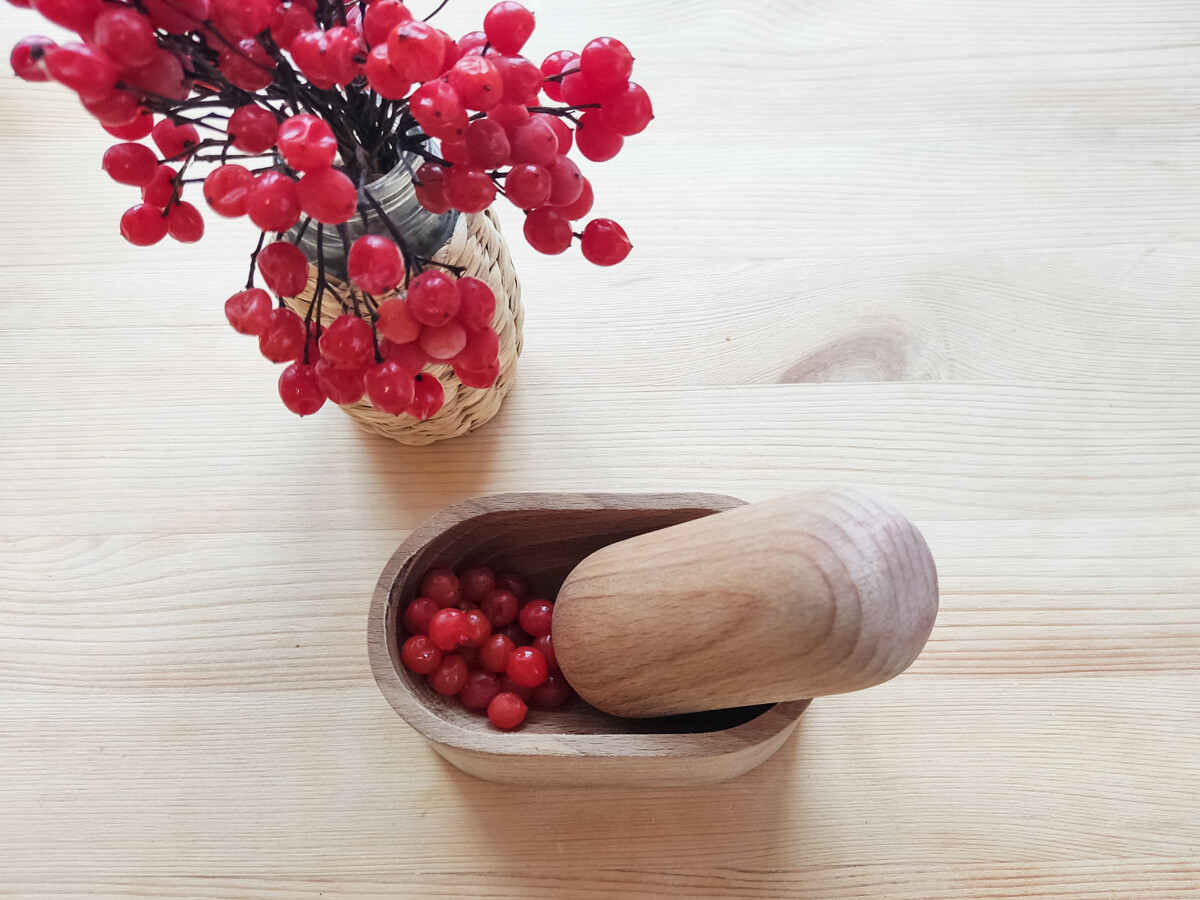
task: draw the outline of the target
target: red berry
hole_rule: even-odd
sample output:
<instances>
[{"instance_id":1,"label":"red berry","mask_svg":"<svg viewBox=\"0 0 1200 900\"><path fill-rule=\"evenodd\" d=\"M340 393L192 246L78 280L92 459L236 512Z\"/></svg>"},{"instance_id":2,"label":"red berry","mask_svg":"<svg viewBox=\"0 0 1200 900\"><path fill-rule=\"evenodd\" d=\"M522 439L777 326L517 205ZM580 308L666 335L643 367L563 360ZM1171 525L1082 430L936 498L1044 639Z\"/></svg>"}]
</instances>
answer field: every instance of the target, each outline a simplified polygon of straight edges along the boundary
<instances>
[{"instance_id":1,"label":"red berry","mask_svg":"<svg viewBox=\"0 0 1200 900\"><path fill-rule=\"evenodd\" d=\"M469 123L465 135L465 147L468 165L486 170L498 169L509 162L511 150L505 128L491 118L481 118ZM446 149L443 145L443 156Z\"/></svg>"},{"instance_id":2,"label":"red berry","mask_svg":"<svg viewBox=\"0 0 1200 900\"><path fill-rule=\"evenodd\" d=\"M315 413L324 405L326 397L320 388L313 365L298 362L290 365L281 373L278 385L280 397L288 410L302 417Z\"/></svg>"},{"instance_id":3,"label":"red berry","mask_svg":"<svg viewBox=\"0 0 1200 900\"><path fill-rule=\"evenodd\" d=\"M493 386L499 375L499 366L495 365L483 371L476 371L468 370L458 366L453 367L454 374L465 387L477 389L487 389Z\"/></svg>"},{"instance_id":4,"label":"red berry","mask_svg":"<svg viewBox=\"0 0 1200 900\"><path fill-rule=\"evenodd\" d=\"M478 169L462 166L454 166L446 172L443 190L446 199L452 207L466 213L478 213L488 208L496 197L496 185L486 173Z\"/></svg>"},{"instance_id":5,"label":"red berry","mask_svg":"<svg viewBox=\"0 0 1200 900\"><path fill-rule=\"evenodd\" d=\"M525 210L531 210L545 205L550 198L553 184L550 172L543 166L528 162L514 165L505 177L505 191L507 198L519 208Z\"/></svg>"},{"instance_id":6,"label":"red berry","mask_svg":"<svg viewBox=\"0 0 1200 900\"><path fill-rule=\"evenodd\" d=\"M445 54L442 37L434 27L422 21L411 20L402 23L387 35L388 56L392 67L411 82L428 82L441 72Z\"/></svg>"},{"instance_id":7,"label":"red berry","mask_svg":"<svg viewBox=\"0 0 1200 900\"><path fill-rule=\"evenodd\" d=\"M445 398L444 389L438 378L429 373L417 373L414 379L414 399L405 410L407 414L420 421L424 421L436 415L443 407Z\"/></svg>"},{"instance_id":8,"label":"red berry","mask_svg":"<svg viewBox=\"0 0 1200 900\"><path fill-rule=\"evenodd\" d=\"M567 63L579 59L579 54L569 50L559 50L548 55L543 61L540 67L541 74L548 79L561 74ZM554 102L560 103L563 99L558 81L546 81L543 89L547 97Z\"/></svg>"},{"instance_id":9,"label":"red berry","mask_svg":"<svg viewBox=\"0 0 1200 900\"><path fill-rule=\"evenodd\" d=\"M10 56L10 63L16 75L24 80L31 82L42 82L50 80L51 76L46 65L46 54L59 46L53 40L42 36L30 36L22 39L13 47Z\"/></svg>"},{"instance_id":10,"label":"red berry","mask_svg":"<svg viewBox=\"0 0 1200 900\"><path fill-rule=\"evenodd\" d=\"M314 27L302 31L292 38L289 48L294 63L312 86L320 90L326 90L332 88L336 82L332 64L332 42L326 30L318 27Z\"/></svg>"},{"instance_id":11,"label":"red berry","mask_svg":"<svg viewBox=\"0 0 1200 900\"><path fill-rule=\"evenodd\" d=\"M162 163L157 168L153 178L149 183L142 187L141 194L144 202L160 210L164 210L172 201L175 197L175 180L178 174L175 169Z\"/></svg>"},{"instance_id":12,"label":"red berry","mask_svg":"<svg viewBox=\"0 0 1200 900\"><path fill-rule=\"evenodd\" d=\"M122 216L120 224L120 233L129 242L138 246L149 246L157 243L165 237L168 231L168 223L161 210L147 203L140 203L127 210Z\"/></svg>"},{"instance_id":13,"label":"red berry","mask_svg":"<svg viewBox=\"0 0 1200 900\"><path fill-rule=\"evenodd\" d=\"M84 99L99 99L111 94L119 73L117 66L101 51L88 45L76 42L69 42L53 49L46 56L47 71L54 80L77 92Z\"/></svg>"},{"instance_id":14,"label":"red berry","mask_svg":"<svg viewBox=\"0 0 1200 900\"><path fill-rule=\"evenodd\" d=\"M102 168L113 180L121 184L139 187L143 187L152 181L158 169L157 157L151 149L142 144L128 142L114 145L105 152L102 159Z\"/></svg>"},{"instance_id":15,"label":"red berry","mask_svg":"<svg viewBox=\"0 0 1200 900\"><path fill-rule=\"evenodd\" d=\"M406 299L408 310L412 317L422 324L433 326L443 325L455 316L459 310L461 302L459 291L454 279L440 270L429 269L412 279L409 285Z\"/></svg>"},{"instance_id":16,"label":"red berry","mask_svg":"<svg viewBox=\"0 0 1200 900\"><path fill-rule=\"evenodd\" d=\"M561 118L553 116L547 116L546 119L554 131L558 140L558 154L563 157L572 149L574 138L574 133L569 125Z\"/></svg>"},{"instance_id":17,"label":"red berry","mask_svg":"<svg viewBox=\"0 0 1200 900\"><path fill-rule=\"evenodd\" d=\"M251 37L261 32L270 25L273 3L268 0L210 0L210 16L217 31L227 38L238 40Z\"/></svg>"},{"instance_id":18,"label":"red berry","mask_svg":"<svg viewBox=\"0 0 1200 900\"><path fill-rule=\"evenodd\" d=\"M459 655L445 655L437 668L427 676L427 682L432 689L442 695L451 696L457 694L462 688L466 681L468 674L468 667L466 661Z\"/></svg>"},{"instance_id":19,"label":"red berry","mask_svg":"<svg viewBox=\"0 0 1200 900\"><path fill-rule=\"evenodd\" d=\"M490 44L502 54L518 54L535 28L534 14L520 4L511 0L504 0L492 7L484 18L484 31Z\"/></svg>"},{"instance_id":20,"label":"red berry","mask_svg":"<svg viewBox=\"0 0 1200 900\"><path fill-rule=\"evenodd\" d=\"M525 718L528 708L525 702L515 693L508 691L502 691L493 698L487 707L488 717L494 726L506 730L510 730L517 727Z\"/></svg>"},{"instance_id":21,"label":"red berry","mask_svg":"<svg viewBox=\"0 0 1200 900\"><path fill-rule=\"evenodd\" d=\"M243 334L260 335L267 329L272 311L270 296L262 289L252 288L236 293L225 302L225 313L228 320L235 330Z\"/></svg>"},{"instance_id":22,"label":"red berry","mask_svg":"<svg viewBox=\"0 0 1200 900\"><path fill-rule=\"evenodd\" d=\"M296 296L303 292L308 285L309 265L306 255L297 246L287 241L275 241L264 246L258 255L256 263L258 271L269 289L279 296L284 297Z\"/></svg>"},{"instance_id":23,"label":"red berry","mask_svg":"<svg viewBox=\"0 0 1200 900\"><path fill-rule=\"evenodd\" d=\"M516 647L527 646L531 644L532 638L520 628L519 624L514 622L495 630L494 628L494 633L499 633L511 640Z\"/></svg>"},{"instance_id":24,"label":"red berry","mask_svg":"<svg viewBox=\"0 0 1200 900\"><path fill-rule=\"evenodd\" d=\"M130 124L116 127L103 125L105 131L111 135L121 140L132 141L140 140L150 135L153 125L153 114L148 110L139 108L134 119Z\"/></svg>"},{"instance_id":25,"label":"red berry","mask_svg":"<svg viewBox=\"0 0 1200 900\"><path fill-rule=\"evenodd\" d=\"M412 14L400 0L375 0L367 8L363 18L363 36L370 47L386 44L389 33L399 25L412 20Z\"/></svg>"},{"instance_id":26,"label":"red berry","mask_svg":"<svg viewBox=\"0 0 1200 900\"><path fill-rule=\"evenodd\" d=\"M251 104L239 107L231 115L227 124L227 132L232 141L232 146L246 153L255 154L263 153L274 147L278 132L278 122L274 114L264 108Z\"/></svg>"},{"instance_id":27,"label":"red berry","mask_svg":"<svg viewBox=\"0 0 1200 900\"><path fill-rule=\"evenodd\" d=\"M479 648L490 638L492 630L490 622L484 614L478 609L472 609L463 613L466 621L465 628L465 637L463 643L468 647Z\"/></svg>"},{"instance_id":28,"label":"red berry","mask_svg":"<svg viewBox=\"0 0 1200 900\"><path fill-rule=\"evenodd\" d=\"M404 666L415 673L424 675L434 672L441 664L443 656L441 651L427 636L418 634L407 639L402 647L401 654L401 660Z\"/></svg>"},{"instance_id":29,"label":"red berry","mask_svg":"<svg viewBox=\"0 0 1200 900\"><path fill-rule=\"evenodd\" d=\"M463 106L469 109L481 111L490 110L501 102L505 88L504 80L498 67L487 57L471 55L459 59L449 71L449 84L457 93Z\"/></svg>"},{"instance_id":30,"label":"red berry","mask_svg":"<svg viewBox=\"0 0 1200 900\"><path fill-rule=\"evenodd\" d=\"M105 6L98 0L33 0L32 7L45 18L54 23L81 34L88 32Z\"/></svg>"},{"instance_id":31,"label":"red berry","mask_svg":"<svg viewBox=\"0 0 1200 900\"><path fill-rule=\"evenodd\" d=\"M583 191L585 180L578 167L573 161L564 156L559 156L551 166L549 170L552 186L549 197L546 203L551 206L562 208L576 201Z\"/></svg>"},{"instance_id":32,"label":"red berry","mask_svg":"<svg viewBox=\"0 0 1200 900\"><path fill-rule=\"evenodd\" d=\"M549 634L536 637L530 645L541 652L546 661L548 670L552 673L559 669L554 649L552 636Z\"/></svg>"},{"instance_id":33,"label":"red berry","mask_svg":"<svg viewBox=\"0 0 1200 900\"><path fill-rule=\"evenodd\" d=\"M209 0L143 0L143 4L153 25L172 34L184 34L196 28L210 17L211 5Z\"/></svg>"},{"instance_id":34,"label":"red berry","mask_svg":"<svg viewBox=\"0 0 1200 900\"><path fill-rule=\"evenodd\" d=\"M204 181L203 194L210 207L219 214L228 217L237 217L245 214L247 198L250 188L254 181L254 176L248 169L236 164L225 164L211 171Z\"/></svg>"},{"instance_id":35,"label":"red berry","mask_svg":"<svg viewBox=\"0 0 1200 900\"><path fill-rule=\"evenodd\" d=\"M482 31L478 30L467 33L457 41L458 51L461 58L473 53L478 54L488 42L487 35Z\"/></svg>"},{"instance_id":36,"label":"red berry","mask_svg":"<svg viewBox=\"0 0 1200 900\"><path fill-rule=\"evenodd\" d=\"M555 128L550 124L551 118L543 113L531 116L528 122L515 127L509 132L512 158L513 162L529 162L544 166L550 166L559 156L559 142Z\"/></svg>"},{"instance_id":37,"label":"red berry","mask_svg":"<svg viewBox=\"0 0 1200 900\"><path fill-rule=\"evenodd\" d=\"M518 574L511 572L504 572L496 574L496 581L497 589L507 591L512 594L519 603L524 602L527 596L527 588L524 579Z\"/></svg>"},{"instance_id":38,"label":"red berry","mask_svg":"<svg viewBox=\"0 0 1200 900\"><path fill-rule=\"evenodd\" d=\"M467 614L454 607L447 607L439 610L431 619L428 628L428 635L435 645L444 651L452 651L469 638Z\"/></svg>"},{"instance_id":39,"label":"red berry","mask_svg":"<svg viewBox=\"0 0 1200 900\"><path fill-rule=\"evenodd\" d=\"M540 651L532 647L517 647L510 656L506 665L506 673L517 686L532 688L536 687L546 680L548 669L546 662Z\"/></svg>"},{"instance_id":40,"label":"red berry","mask_svg":"<svg viewBox=\"0 0 1200 900\"><path fill-rule=\"evenodd\" d=\"M547 680L533 690L531 697L531 703L535 706L542 709L558 709L571 697L572 689L562 674L553 672L547 675Z\"/></svg>"},{"instance_id":41,"label":"red berry","mask_svg":"<svg viewBox=\"0 0 1200 900\"><path fill-rule=\"evenodd\" d=\"M386 360L369 368L364 379L366 394L371 404L379 411L392 415L403 415L415 396L415 383L413 377L394 361Z\"/></svg>"},{"instance_id":42,"label":"red berry","mask_svg":"<svg viewBox=\"0 0 1200 900\"><path fill-rule=\"evenodd\" d=\"M338 368L360 369L374 358L374 336L371 326L364 320L353 314L343 314L334 319L319 340L322 357Z\"/></svg>"},{"instance_id":43,"label":"red berry","mask_svg":"<svg viewBox=\"0 0 1200 900\"><path fill-rule=\"evenodd\" d=\"M551 634L551 624L553 613L553 604L543 598L530 601L522 606L519 616L519 622L523 630L535 638Z\"/></svg>"},{"instance_id":44,"label":"red berry","mask_svg":"<svg viewBox=\"0 0 1200 900\"><path fill-rule=\"evenodd\" d=\"M482 645L479 649L479 663L485 670L499 674L505 672L508 657L515 648L514 644L507 636L500 634L492 634Z\"/></svg>"},{"instance_id":45,"label":"red berry","mask_svg":"<svg viewBox=\"0 0 1200 900\"><path fill-rule=\"evenodd\" d=\"M337 142L330 127L324 120L310 114L298 114L288 118L279 127L276 143L287 164L293 168L305 172L331 167L337 152Z\"/></svg>"},{"instance_id":46,"label":"red berry","mask_svg":"<svg viewBox=\"0 0 1200 900\"><path fill-rule=\"evenodd\" d=\"M435 568L428 571L423 578L421 584L421 594L434 600L440 607L445 608L456 605L462 599L461 588L457 577L451 570L443 568Z\"/></svg>"},{"instance_id":47,"label":"red berry","mask_svg":"<svg viewBox=\"0 0 1200 900\"><path fill-rule=\"evenodd\" d=\"M254 37L247 37L237 41L233 46L223 46L220 52L218 67L227 80L236 87L249 92L255 92L267 87L274 81L275 62L259 42Z\"/></svg>"},{"instance_id":48,"label":"red berry","mask_svg":"<svg viewBox=\"0 0 1200 900\"><path fill-rule=\"evenodd\" d=\"M457 284L460 296L460 305L457 318L469 331L489 327L495 314L496 299L491 289L484 281L468 276L458 278Z\"/></svg>"},{"instance_id":49,"label":"red berry","mask_svg":"<svg viewBox=\"0 0 1200 900\"><path fill-rule=\"evenodd\" d=\"M280 363L298 361L303 357L306 341L306 334L303 321L295 312L287 308L275 308L270 313L266 328L259 335L259 345L262 355L273 362Z\"/></svg>"},{"instance_id":50,"label":"red berry","mask_svg":"<svg viewBox=\"0 0 1200 900\"><path fill-rule=\"evenodd\" d=\"M386 338L380 340L380 350L384 358L397 363L404 371L414 376L420 373L430 361L427 355L419 347L416 343L394 344ZM414 403L418 402L414 395Z\"/></svg>"},{"instance_id":51,"label":"red berry","mask_svg":"<svg viewBox=\"0 0 1200 900\"><path fill-rule=\"evenodd\" d=\"M440 609L436 602L426 597L419 597L410 602L405 610L404 617L405 627L410 634L417 635L426 635L432 618Z\"/></svg>"},{"instance_id":52,"label":"red berry","mask_svg":"<svg viewBox=\"0 0 1200 900\"><path fill-rule=\"evenodd\" d=\"M196 126L190 123L177 124L168 119L163 118L151 130L151 138L165 158L169 160L185 156L191 150L199 144L200 140Z\"/></svg>"},{"instance_id":53,"label":"red berry","mask_svg":"<svg viewBox=\"0 0 1200 900\"><path fill-rule=\"evenodd\" d=\"M116 90L102 98L81 98L82 106L93 115L102 126L118 127L130 124L138 118L141 109L138 96L125 90Z\"/></svg>"},{"instance_id":54,"label":"red berry","mask_svg":"<svg viewBox=\"0 0 1200 900\"><path fill-rule=\"evenodd\" d=\"M458 355L465 348L467 341L467 333L461 324L452 320L442 325L424 328L418 340L418 345L431 359L441 362L448 362Z\"/></svg>"},{"instance_id":55,"label":"red berry","mask_svg":"<svg viewBox=\"0 0 1200 900\"><path fill-rule=\"evenodd\" d=\"M600 112L600 116L605 125L620 135L629 136L637 134L644 130L653 118L652 104L646 91L638 84L631 82L618 93L604 100Z\"/></svg>"},{"instance_id":56,"label":"red berry","mask_svg":"<svg viewBox=\"0 0 1200 900\"><path fill-rule=\"evenodd\" d=\"M181 201L171 206L167 212L168 232L173 239L181 243L193 243L199 241L204 235L204 222L201 213L193 204Z\"/></svg>"},{"instance_id":57,"label":"red berry","mask_svg":"<svg viewBox=\"0 0 1200 900\"><path fill-rule=\"evenodd\" d=\"M324 70L336 85L344 87L356 78L364 67L359 63L360 55L365 52L361 38L356 28L344 26L335 26L325 31L326 42Z\"/></svg>"},{"instance_id":58,"label":"red berry","mask_svg":"<svg viewBox=\"0 0 1200 900\"><path fill-rule=\"evenodd\" d=\"M349 221L357 213L357 190L352 180L340 171L330 168L308 172L303 175L297 184L297 191L302 210L317 221L327 224L339 224Z\"/></svg>"},{"instance_id":59,"label":"red berry","mask_svg":"<svg viewBox=\"0 0 1200 900\"><path fill-rule=\"evenodd\" d=\"M606 124L599 110L590 110L581 117L576 132L576 142L580 153L586 158L594 162L603 162L614 158L623 147L624 138Z\"/></svg>"},{"instance_id":60,"label":"red berry","mask_svg":"<svg viewBox=\"0 0 1200 900\"><path fill-rule=\"evenodd\" d=\"M339 405L351 404L360 400L365 392L364 380L367 366L354 369L337 368L326 359L321 359L314 365L319 386L330 400Z\"/></svg>"},{"instance_id":61,"label":"red berry","mask_svg":"<svg viewBox=\"0 0 1200 900\"><path fill-rule=\"evenodd\" d=\"M246 212L251 221L259 228L265 231L285 232L299 221L301 210L296 183L289 175L276 171L266 171L258 174L246 193Z\"/></svg>"},{"instance_id":62,"label":"red berry","mask_svg":"<svg viewBox=\"0 0 1200 900\"><path fill-rule=\"evenodd\" d=\"M301 33L315 28L314 14L300 2L284 2L277 5L272 13L270 26L272 38L280 48L290 51L292 43Z\"/></svg>"},{"instance_id":63,"label":"red berry","mask_svg":"<svg viewBox=\"0 0 1200 900\"><path fill-rule=\"evenodd\" d=\"M634 58L626 46L619 40L609 37L601 37L590 41L583 49L580 60L580 72L586 80L597 88L608 91L623 88L627 83L633 68Z\"/></svg>"},{"instance_id":64,"label":"red berry","mask_svg":"<svg viewBox=\"0 0 1200 900\"><path fill-rule=\"evenodd\" d=\"M395 243L387 238L376 235L365 235L358 238L351 247L347 264L349 277L359 288L368 294L379 295L387 293L395 288L404 276L405 269L401 252Z\"/></svg>"},{"instance_id":65,"label":"red berry","mask_svg":"<svg viewBox=\"0 0 1200 900\"><path fill-rule=\"evenodd\" d=\"M472 371L484 371L498 362L499 340L497 333L489 326L476 331L468 332L466 345L463 349L453 360L453 365Z\"/></svg>"},{"instance_id":66,"label":"red berry","mask_svg":"<svg viewBox=\"0 0 1200 900\"><path fill-rule=\"evenodd\" d=\"M481 603L485 597L495 589L495 576L492 570L486 566L474 566L462 570L458 575L462 595L464 599L474 603Z\"/></svg>"},{"instance_id":67,"label":"red berry","mask_svg":"<svg viewBox=\"0 0 1200 900\"><path fill-rule=\"evenodd\" d=\"M386 44L378 44L372 48L368 55L365 72L367 80L373 90L385 99L398 100L405 98L412 88L412 80L397 71L392 67Z\"/></svg>"},{"instance_id":68,"label":"red berry","mask_svg":"<svg viewBox=\"0 0 1200 900\"><path fill-rule=\"evenodd\" d=\"M466 113L453 87L444 80L426 82L416 89L409 98L409 107L411 114L427 135L444 140L454 140L465 134L468 122Z\"/></svg>"},{"instance_id":69,"label":"red berry","mask_svg":"<svg viewBox=\"0 0 1200 900\"><path fill-rule=\"evenodd\" d=\"M580 71L580 64L578 60L571 60L564 66L560 83L560 91L563 102L571 106L582 106L600 103L605 99L604 93L587 81Z\"/></svg>"},{"instance_id":70,"label":"red berry","mask_svg":"<svg viewBox=\"0 0 1200 900\"><path fill-rule=\"evenodd\" d=\"M526 215L523 232L528 243L537 251L549 255L556 255L562 253L571 245L572 233L568 220L554 208L544 206L533 210Z\"/></svg>"},{"instance_id":71,"label":"red berry","mask_svg":"<svg viewBox=\"0 0 1200 900\"><path fill-rule=\"evenodd\" d=\"M125 71L122 75L122 81L142 90L176 100L185 100L191 91L192 80L185 75L180 58L173 52L159 48L149 65Z\"/></svg>"},{"instance_id":72,"label":"red berry","mask_svg":"<svg viewBox=\"0 0 1200 900\"><path fill-rule=\"evenodd\" d=\"M579 220L590 212L594 202L594 194L590 183L585 176L582 180L582 189L580 195L574 202L558 208L559 213L571 221Z\"/></svg>"},{"instance_id":73,"label":"red berry","mask_svg":"<svg viewBox=\"0 0 1200 900\"><path fill-rule=\"evenodd\" d=\"M609 219L595 219L587 223L582 233L581 250L585 258L596 265L607 266L614 265L624 260L630 252L632 245L624 229L617 223Z\"/></svg>"},{"instance_id":74,"label":"red berry","mask_svg":"<svg viewBox=\"0 0 1200 900\"><path fill-rule=\"evenodd\" d=\"M406 302L398 298L391 298L379 306L376 326L379 333L394 343L400 345L406 344L416 340L421 332L422 325L411 313Z\"/></svg>"},{"instance_id":75,"label":"red berry","mask_svg":"<svg viewBox=\"0 0 1200 900\"><path fill-rule=\"evenodd\" d=\"M523 106L536 105L543 79L541 72L532 62L522 56L502 55L494 58L496 66L502 77L504 86L502 100L506 104L517 104Z\"/></svg>"},{"instance_id":76,"label":"red berry","mask_svg":"<svg viewBox=\"0 0 1200 900\"><path fill-rule=\"evenodd\" d=\"M458 697L466 708L474 710L480 710L485 709L496 695L500 693L501 684L498 676L490 672L484 671L476 671L469 673Z\"/></svg>"},{"instance_id":77,"label":"red berry","mask_svg":"<svg viewBox=\"0 0 1200 900\"><path fill-rule=\"evenodd\" d=\"M441 166L430 163L425 163L418 168L413 182L417 199L426 210L439 214L447 212L450 208L450 204L444 193L444 185L445 169Z\"/></svg>"},{"instance_id":78,"label":"red berry","mask_svg":"<svg viewBox=\"0 0 1200 900\"><path fill-rule=\"evenodd\" d=\"M506 128L515 126L526 122L531 118L531 114L525 105L512 103L502 103L486 114L488 119L496 122Z\"/></svg>"},{"instance_id":79,"label":"red berry","mask_svg":"<svg viewBox=\"0 0 1200 900\"><path fill-rule=\"evenodd\" d=\"M480 602L480 609L492 624L493 628L500 628L510 624L517 620L519 609L519 602L517 598L511 591L497 588L487 593Z\"/></svg>"}]
</instances>

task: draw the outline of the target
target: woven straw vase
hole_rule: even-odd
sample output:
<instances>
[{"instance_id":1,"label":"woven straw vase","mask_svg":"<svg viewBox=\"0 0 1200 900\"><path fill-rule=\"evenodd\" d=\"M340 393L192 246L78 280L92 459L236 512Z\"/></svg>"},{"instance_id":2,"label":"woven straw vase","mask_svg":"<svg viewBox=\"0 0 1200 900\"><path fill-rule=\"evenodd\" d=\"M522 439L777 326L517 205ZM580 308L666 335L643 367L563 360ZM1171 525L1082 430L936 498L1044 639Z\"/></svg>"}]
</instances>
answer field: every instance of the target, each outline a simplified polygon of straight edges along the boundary
<instances>
[{"instance_id":1,"label":"woven straw vase","mask_svg":"<svg viewBox=\"0 0 1200 900\"><path fill-rule=\"evenodd\" d=\"M448 365L429 366L424 374L436 376L444 389L445 401L441 410L428 420L419 421L408 415L395 416L377 411L366 398L341 407L360 427L407 445L424 445L463 435L486 423L496 415L515 377L517 360L522 348L523 309L520 298L520 285L505 241L493 215L489 209L483 213L459 216L450 240L432 256L436 262L462 267L463 274L483 280L494 292L497 302L492 324L499 336L499 375L494 385L486 389L469 388L462 384ZM308 288L304 293L285 302L302 317L307 313L316 288L316 266L310 265ZM321 326L328 326L342 311L338 302L322 302ZM326 274L327 288L350 303L349 287Z\"/></svg>"}]
</instances>

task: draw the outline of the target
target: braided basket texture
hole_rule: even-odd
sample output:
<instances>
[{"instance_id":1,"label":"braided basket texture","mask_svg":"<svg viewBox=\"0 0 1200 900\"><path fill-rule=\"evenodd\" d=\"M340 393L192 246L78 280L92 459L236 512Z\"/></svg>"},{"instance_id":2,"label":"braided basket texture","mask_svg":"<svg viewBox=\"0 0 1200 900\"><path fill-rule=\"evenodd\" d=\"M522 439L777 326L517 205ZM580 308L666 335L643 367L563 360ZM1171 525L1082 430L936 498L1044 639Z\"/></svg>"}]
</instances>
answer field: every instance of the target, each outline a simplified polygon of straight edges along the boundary
<instances>
[{"instance_id":1,"label":"braided basket texture","mask_svg":"<svg viewBox=\"0 0 1200 900\"><path fill-rule=\"evenodd\" d=\"M395 416L377 411L364 396L361 401L341 407L361 428L409 445L425 445L465 434L484 424L496 415L515 377L517 360L522 348L523 309L520 298L520 284L499 225L490 210L478 214L460 215L450 240L432 256L436 262L462 267L464 274L483 280L494 292L497 302L492 324L499 336L499 375L494 385L486 389L469 388L461 383L449 365L430 366L425 372L438 378L444 389L445 403L437 415L421 422L408 415ZM309 286L304 293L285 302L302 317L307 313L316 287L316 267L310 266ZM322 302L321 325L326 326L343 311L337 302ZM327 288L351 304L349 287L326 274Z\"/></svg>"}]
</instances>

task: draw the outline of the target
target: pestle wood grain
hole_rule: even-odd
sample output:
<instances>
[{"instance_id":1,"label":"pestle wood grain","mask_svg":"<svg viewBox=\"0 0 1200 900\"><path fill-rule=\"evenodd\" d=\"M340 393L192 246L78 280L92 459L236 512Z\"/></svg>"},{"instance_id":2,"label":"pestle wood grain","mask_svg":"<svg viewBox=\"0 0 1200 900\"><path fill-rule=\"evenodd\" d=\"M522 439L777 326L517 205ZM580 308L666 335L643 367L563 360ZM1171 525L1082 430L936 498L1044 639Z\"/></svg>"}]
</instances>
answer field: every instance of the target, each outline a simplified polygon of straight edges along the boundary
<instances>
[{"instance_id":1,"label":"pestle wood grain","mask_svg":"<svg viewBox=\"0 0 1200 900\"><path fill-rule=\"evenodd\" d=\"M920 532L889 500L856 488L834 487L771 499L625 540L592 553L571 572L560 591L555 614L555 650L565 675L587 702L617 716L657 716L805 698L859 690L894 678L917 658L932 629L937 609L937 582L934 560Z\"/></svg>"}]
</instances>

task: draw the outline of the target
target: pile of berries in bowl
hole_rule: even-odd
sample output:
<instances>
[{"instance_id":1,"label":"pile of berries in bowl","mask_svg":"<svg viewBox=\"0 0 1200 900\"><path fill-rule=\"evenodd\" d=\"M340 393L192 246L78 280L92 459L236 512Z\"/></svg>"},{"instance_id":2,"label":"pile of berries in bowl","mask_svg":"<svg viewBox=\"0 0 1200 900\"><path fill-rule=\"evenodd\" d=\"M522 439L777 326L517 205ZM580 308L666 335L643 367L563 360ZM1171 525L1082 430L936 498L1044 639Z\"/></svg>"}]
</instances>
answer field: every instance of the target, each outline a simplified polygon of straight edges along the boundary
<instances>
[{"instance_id":1,"label":"pile of berries in bowl","mask_svg":"<svg viewBox=\"0 0 1200 900\"><path fill-rule=\"evenodd\" d=\"M516 573L497 573L485 566L470 566L455 572L446 568L431 568L420 581L420 595L409 602L402 615L401 661L408 670L424 677L429 687L441 696L456 697L465 709L487 716L495 727L506 730L518 727L525 719L530 706L546 710L559 708L571 698L572 690L557 666L552 637L553 601L529 594L524 579Z\"/></svg>"}]
</instances>

